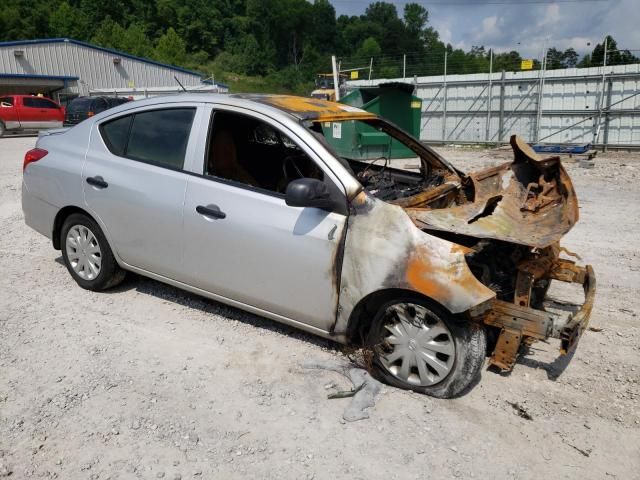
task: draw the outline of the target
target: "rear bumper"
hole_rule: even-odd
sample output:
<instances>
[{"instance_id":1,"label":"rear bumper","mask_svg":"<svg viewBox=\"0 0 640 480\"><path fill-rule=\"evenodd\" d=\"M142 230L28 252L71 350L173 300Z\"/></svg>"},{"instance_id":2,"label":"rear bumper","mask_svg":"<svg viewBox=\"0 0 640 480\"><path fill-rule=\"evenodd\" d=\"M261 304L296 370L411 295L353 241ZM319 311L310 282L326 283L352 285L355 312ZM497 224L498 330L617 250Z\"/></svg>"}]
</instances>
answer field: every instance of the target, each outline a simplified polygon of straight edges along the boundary
<instances>
[{"instance_id":1,"label":"rear bumper","mask_svg":"<svg viewBox=\"0 0 640 480\"><path fill-rule=\"evenodd\" d=\"M59 208L50 204L30 193L23 180L22 187L22 206L25 222L27 225L48 238L52 238L53 227L55 218L59 210Z\"/></svg>"}]
</instances>

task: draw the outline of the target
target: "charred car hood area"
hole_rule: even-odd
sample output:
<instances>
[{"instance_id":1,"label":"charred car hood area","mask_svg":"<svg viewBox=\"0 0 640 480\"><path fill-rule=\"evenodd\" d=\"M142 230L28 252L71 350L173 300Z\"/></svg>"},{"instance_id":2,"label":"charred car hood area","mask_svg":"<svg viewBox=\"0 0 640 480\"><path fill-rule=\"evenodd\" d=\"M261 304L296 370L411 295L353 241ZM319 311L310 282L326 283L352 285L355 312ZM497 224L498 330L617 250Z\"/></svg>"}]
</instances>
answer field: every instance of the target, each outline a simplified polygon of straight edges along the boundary
<instances>
[{"instance_id":1,"label":"charred car hood area","mask_svg":"<svg viewBox=\"0 0 640 480\"><path fill-rule=\"evenodd\" d=\"M511 142L515 157L512 163L505 164L465 176L459 179L453 178L443 185L451 187L442 189L432 198L417 198L415 202L405 199L400 202L416 225L421 229L442 231L482 239L492 239L539 248L544 248L560 240L578 220L578 204L573 186L558 157L542 159L519 137L513 135Z\"/></svg>"},{"instance_id":2,"label":"charred car hood area","mask_svg":"<svg viewBox=\"0 0 640 480\"><path fill-rule=\"evenodd\" d=\"M565 354L573 349L588 324L595 295L595 276L591 266L581 267L567 257L577 256L560 247L560 240L578 221L578 202L573 185L558 156L542 159L520 138L514 135L510 141L514 155L514 161L467 175L434 162L428 173L423 166L420 182L397 171L378 177L373 182L365 176L365 189L373 196L403 208L413 224L426 234L452 243L452 249L463 249L467 266L479 282L476 290L490 289L496 296L466 311L468 317L485 325L489 332L491 354L490 363L505 372L513 368L521 345L556 337L561 340L560 353ZM558 318L544 311L544 300L552 280L579 284L584 288L585 302L567 317Z\"/></svg>"}]
</instances>

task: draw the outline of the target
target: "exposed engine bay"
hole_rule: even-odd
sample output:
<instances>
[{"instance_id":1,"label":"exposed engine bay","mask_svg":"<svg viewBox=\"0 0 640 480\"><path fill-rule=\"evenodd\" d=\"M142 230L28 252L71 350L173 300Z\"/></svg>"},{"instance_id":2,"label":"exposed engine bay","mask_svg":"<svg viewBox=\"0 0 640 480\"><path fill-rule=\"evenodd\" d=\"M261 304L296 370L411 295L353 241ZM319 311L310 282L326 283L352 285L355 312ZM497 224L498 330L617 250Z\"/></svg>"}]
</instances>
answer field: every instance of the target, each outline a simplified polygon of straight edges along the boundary
<instances>
[{"instance_id":1,"label":"exposed engine bay","mask_svg":"<svg viewBox=\"0 0 640 480\"><path fill-rule=\"evenodd\" d=\"M513 136L511 142L515 161L466 175L453 170L442 169L437 160L430 164L427 150L419 174L389 167L385 157L369 163L348 162L369 195L404 208L414 224L427 233L449 241L464 248L467 265L477 279L496 294L492 303L470 314L487 326L492 354L490 363L507 372L514 366L520 344L553 337L561 339L561 352L566 353L574 347L588 321L595 292L595 278L591 267L579 267L571 260L561 257L560 240L578 220L577 199L571 182L558 157L542 159L520 138ZM553 318L545 312L543 302L553 279L583 285L586 301L579 312L566 318Z\"/></svg>"}]
</instances>

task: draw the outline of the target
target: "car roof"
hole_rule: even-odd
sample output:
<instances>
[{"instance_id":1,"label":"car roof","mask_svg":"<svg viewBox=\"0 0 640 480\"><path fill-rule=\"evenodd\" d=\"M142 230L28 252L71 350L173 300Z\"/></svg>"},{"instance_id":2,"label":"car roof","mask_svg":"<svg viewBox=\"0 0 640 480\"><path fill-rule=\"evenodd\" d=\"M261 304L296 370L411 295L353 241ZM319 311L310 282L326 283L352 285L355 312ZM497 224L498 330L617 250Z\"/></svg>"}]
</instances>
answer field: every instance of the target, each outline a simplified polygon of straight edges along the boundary
<instances>
[{"instance_id":1,"label":"car roof","mask_svg":"<svg viewBox=\"0 0 640 480\"><path fill-rule=\"evenodd\" d=\"M188 102L216 103L233 106L244 107L250 107L265 113L277 111L295 119L299 121L328 121L370 119L379 118L374 114L351 106L319 99L286 95L264 94L236 94L182 93L173 95L143 99L121 105L112 110L113 112L124 111L133 107L160 105L167 103Z\"/></svg>"}]
</instances>

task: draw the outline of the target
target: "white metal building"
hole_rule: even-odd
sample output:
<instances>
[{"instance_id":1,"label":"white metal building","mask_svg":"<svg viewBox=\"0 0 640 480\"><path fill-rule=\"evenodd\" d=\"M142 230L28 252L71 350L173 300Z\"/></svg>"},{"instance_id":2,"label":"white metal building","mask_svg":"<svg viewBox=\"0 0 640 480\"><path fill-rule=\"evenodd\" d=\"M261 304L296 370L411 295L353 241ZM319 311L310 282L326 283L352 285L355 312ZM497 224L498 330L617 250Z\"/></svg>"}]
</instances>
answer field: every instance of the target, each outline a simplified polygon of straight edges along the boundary
<instances>
[{"instance_id":1,"label":"white metal building","mask_svg":"<svg viewBox=\"0 0 640 480\"><path fill-rule=\"evenodd\" d=\"M422 98L421 139L432 142L463 143L488 143L508 141L510 134L517 133L530 142L570 144L587 144L640 147L640 64L554 70L547 71L501 72L490 74L450 75L387 80L358 81L348 82L349 88L393 81L413 82L416 86L416 95Z\"/></svg>"},{"instance_id":2,"label":"white metal building","mask_svg":"<svg viewBox=\"0 0 640 480\"><path fill-rule=\"evenodd\" d=\"M69 99L79 95L83 96L103 94L125 96L143 97L158 91L165 93L182 90L175 78L189 91L200 91L227 92L227 85L215 84L210 80L204 80L199 73L121 52L66 38L0 42L0 94L21 93L41 93L64 103Z\"/></svg>"}]
</instances>

